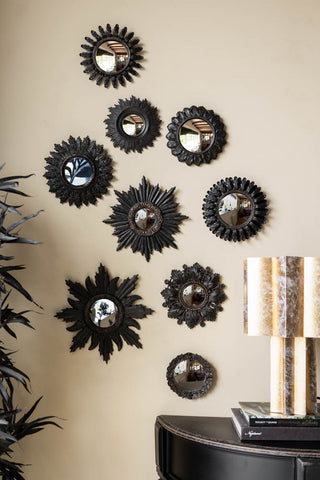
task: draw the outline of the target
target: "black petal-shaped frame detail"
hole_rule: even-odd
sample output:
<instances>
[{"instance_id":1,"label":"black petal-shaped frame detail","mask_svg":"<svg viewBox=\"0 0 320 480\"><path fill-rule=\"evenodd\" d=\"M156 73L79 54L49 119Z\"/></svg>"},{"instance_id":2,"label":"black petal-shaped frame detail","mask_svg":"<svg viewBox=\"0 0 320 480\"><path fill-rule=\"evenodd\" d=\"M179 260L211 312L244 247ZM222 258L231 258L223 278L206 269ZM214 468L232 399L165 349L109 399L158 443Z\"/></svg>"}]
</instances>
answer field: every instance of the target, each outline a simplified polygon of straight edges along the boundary
<instances>
[{"instance_id":1,"label":"black petal-shaped frame detail","mask_svg":"<svg viewBox=\"0 0 320 480\"><path fill-rule=\"evenodd\" d=\"M150 104L146 99L141 100L133 96L129 99L121 100L117 104L109 108L109 117L103 121L107 126L107 130L106 135L110 137L115 147L119 147L127 153L134 151L141 153L144 148L153 146L153 142L160 134L160 127L161 121L158 114L158 109ZM122 125L125 118L130 115L138 115L143 119L144 123L143 129L139 135L135 136L128 135L123 129Z\"/></svg>"},{"instance_id":2,"label":"black petal-shaped frame detail","mask_svg":"<svg viewBox=\"0 0 320 480\"><path fill-rule=\"evenodd\" d=\"M123 340L129 345L142 348L139 336L132 328L140 330L140 325L136 319L142 319L153 312L153 310L135 302L142 298L137 295L131 295L136 286L138 275L126 279L119 285L119 277L110 278L106 269L101 263L93 281L88 275L85 281L85 285L69 280L65 281L72 297L68 298L68 302L70 306L58 312L55 316L67 323L72 324L66 329L71 332L77 332L73 338L70 351L73 352L84 347L89 340L91 341L89 348L91 350L98 347L101 355L107 364L113 351L113 343L117 346L118 350L122 350ZM102 298L111 300L117 306L117 320L115 324L107 328L99 327L90 320L89 313L90 308L95 301Z\"/></svg>"},{"instance_id":3,"label":"black petal-shaped frame detail","mask_svg":"<svg viewBox=\"0 0 320 480\"><path fill-rule=\"evenodd\" d=\"M169 387L179 396L183 398L190 399L196 399L203 396L210 389L213 384L214 376L214 372L210 364L202 356L188 352L189 353L181 354L179 355L172 360L168 366L166 376ZM175 382L174 375L175 369L179 363L184 361L197 362L201 364L203 368L202 372L205 376L204 380L201 386L198 390L191 391L185 390Z\"/></svg>"},{"instance_id":4,"label":"black petal-shaped frame detail","mask_svg":"<svg viewBox=\"0 0 320 480\"><path fill-rule=\"evenodd\" d=\"M89 80L95 80L97 85L103 84L107 89L111 84L116 89L119 84L125 87L126 81L133 82L133 77L138 75L137 69L142 68L140 62L144 58L140 53L143 49L139 44L140 40L134 37L134 32L127 32L127 27L120 29L118 23L113 29L108 23L105 29L99 25L98 32L91 30L92 37L84 37L87 43L80 45L84 51L79 54L84 60L80 63L85 67L84 72L90 75ZM126 48L129 57L127 65L121 70L110 73L106 72L99 67L95 59L96 52L100 45L106 41L112 40L119 42Z\"/></svg>"},{"instance_id":5,"label":"black petal-shaped frame detail","mask_svg":"<svg viewBox=\"0 0 320 480\"><path fill-rule=\"evenodd\" d=\"M141 183L138 188L130 187L127 192L123 192L115 191L119 202L118 204L112 207L114 213L103 222L114 227L114 235L118 236L118 245L117 250L130 246L133 252L139 251L149 261L150 257L154 250L161 252L164 247L169 247L178 248L174 241L174 234L180 231L179 227L180 223L188 217L177 212L178 204L174 200L174 196L175 186L168 190L162 189L159 185L153 186L143 177ZM151 210L155 216L155 222L152 228L145 231L138 228L134 221L136 212L142 208L147 208Z\"/></svg>"},{"instance_id":6,"label":"black petal-shaped frame detail","mask_svg":"<svg viewBox=\"0 0 320 480\"><path fill-rule=\"evenodd\" d=\"M212 159L216 159L226 143L226 134L225 127L219 115L215 114L213 110L208 110L202 106L198 107L192 106L189 108L185 108L181 111L177 112L176 116L171 119L171 122L168 126L168 133L166 137L168 140L167 145L171 150L173 155L177 157L180 162L185 162L188 166L193 165L197 165L198 166L204 163L210 163ZM189 151L184 148L179 138L181 128L184 123L193 119L201 119L208 123L214 133L214 138L210 146L205 151L198 153L194 153Z\"/></svg>"},{"instance_id":7,"label":"black petal-shaped frame detail","mask_svg":"<svg viewBox=\"0 0 320 480\"><path fill-rule=\"evenodd\" d=\"M168 308L168 317L177 319L178 324L186 323L189 328L193 328L197 325L204 327L207 321L215 321L218 312L223 310L221 303L227 298L224 292L225 285L220 282L220 275L217 273L213 273L210 267L204 268L196 262L191 266L183 265L182 270L172 270L170 279L165 281L166 287L161 293L165 301L162 306ZM188 307L182 300L182 293L187 286L196 284L201 286L205 292L205 297L202 303L195 307Z\"/></svg>"},{"instance_id":8,"label":"black petal-shaped frame detail","mask_svg":"<svg viewBox=\"0 0 320 480\"><path fill-rule=\"evenodd\" d=\"M235 177L230 177L215 183L207 193L202 207L204 220L207 226L216 236L225 240L234 242L246 240L255 235L261 230L266 220L268 212L266 196L255 183L245 178ZM235 226L227 225L221 218L219 214L219 205L222 199L230 193L236 193L243 194L250 199L252 207L252 212L249 219L241 225Z\"/></svg>"},{"instance_id":9,"label":"black petal-shaped frame detail","mask_svg":"<svg viewBox=\"0 0 320 480\"><path fill-rule=\"evenodd\" d=\"M81 205L96 204L97 199L108 193L108 187L113 176L112 171L111 160L107 155L102 145L97 145L95 141L91 141L88 136L83 139L70 136L68 140L54 146L55 150L50 152L50 156L45 159L47 163L45 167L46 172L44 176L47 180L50 192L54 193L61 203L67 203L81 207ZM67 180L64 174L64 166L71 160L79 157L89 162L92 172L92 177L88 183L82 186L74 186Z\"/></svg>"}]
</instances>

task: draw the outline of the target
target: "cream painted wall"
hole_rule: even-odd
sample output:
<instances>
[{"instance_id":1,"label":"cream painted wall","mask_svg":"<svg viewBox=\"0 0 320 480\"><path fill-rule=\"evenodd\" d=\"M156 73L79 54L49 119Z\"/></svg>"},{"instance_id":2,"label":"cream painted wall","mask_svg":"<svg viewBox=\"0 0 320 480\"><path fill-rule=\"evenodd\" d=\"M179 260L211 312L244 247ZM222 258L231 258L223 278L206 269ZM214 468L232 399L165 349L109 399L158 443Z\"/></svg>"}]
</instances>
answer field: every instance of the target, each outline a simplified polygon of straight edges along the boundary
<instances>
[{"instance_id":1,"label":"cream painted wall","mask_svg":"<svg viewBox=\"0 0 320 480\"><path fill-rule=\"evenodd\" d=\"M40 247L20 247L16 257L28 267L19 277L44 307L43 315L31 314L36 332L19 329L17 364L29 371L34 392L28 403L45 394L38 414L55 414L66 419L63 432L52 428L22 442L22 452L15 457L33 465L26 469L27 480L155 479L153 428L157 414L228 415L238 400L268 400L269 339L246 337L242 332L242 262L245 257L285 255L319 256L320 229L318 212L319 191L320 6L318 0L209 0L195 1L99 0L1 0L2 96L2 136L1 161L6 163L6 174L25 174L33 171L37 176L21 184L33 197L25 202L25 214L44 207L45 213L25 227L24 233L44 242ZM54 145L71 134L90 137L103 144L114 159L115 178L112 187L120 190L137 184L143 174L165 187L176 185L181 211L191 217L176 237L179 250L167 249L161 254L155 253L149 263L128 249L116 253L116 237L112 236L112 228L102 223L116 201L113 191L95 206L79 209L62 204L50 193L43 178L44 160ZM93 275L100 261L106 263L112 274L123 277L139 272L138 292L157 313L141 322L142 351L125 345L121 352L115 352L107 366L96 351L68 352L71 336L53 314L66 305L67 291L64 282L67 277L82 282L87 274ZM258 236L243 244L226 243L212 235L203 222L201 212L202 199L210 186L222 177L247 176L261 186L269 198L271 211L268 224ZM144 69L134 83L118 90L99 88L81 70L79 52L83 39L94 27L107 23L125 25L139 36L145 49ZM196 261L222 274L228 299L216 323L190 330L167 318L160 292L172 269ZM223 117L228 131L228 144L217 160L206 166L190 168L178 162L166 146L166 126L177 111L193 104L212 108ZM106 136L103 122L109 106L132 94L149 100L159 108L163 124L161 137L143 154L126 154L114 148ZM202 399L191 401L178 398L166 385L165 369L174 356L188 351L197 352L209 360L217 369L218 381L215 389ZM16 307L25 308L27 304L15 295ZM25 405L27 397L21 392L19 402Z\"/></svg>"}]
</instances>

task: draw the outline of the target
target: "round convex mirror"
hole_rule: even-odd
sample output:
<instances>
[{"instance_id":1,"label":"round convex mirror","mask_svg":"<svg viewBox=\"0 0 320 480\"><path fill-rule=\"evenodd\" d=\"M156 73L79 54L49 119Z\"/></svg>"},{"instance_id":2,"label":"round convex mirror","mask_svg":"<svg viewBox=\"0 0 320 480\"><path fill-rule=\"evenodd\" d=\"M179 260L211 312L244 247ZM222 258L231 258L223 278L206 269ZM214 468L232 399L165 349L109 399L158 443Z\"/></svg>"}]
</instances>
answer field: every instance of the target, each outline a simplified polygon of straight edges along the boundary
<instances>
[{"instance_id":1,"label":"round convex mirror","mask_svg":"<svg viewBox=\"0 0 320 480\"><path fill-rule=\"evenodd\" d=\"M214 140L214 131L212 127L205 121L199 118L195 118L187 121L182 125L180 130L179 137L181 143L184 148L188 151L192 153L201 153L207 150L212 144Z\"/></svg>"},{"instance_id":2,"label":"round convex mirror","mask_svg":"<svg viewBox=\"0 0 320 480\"><path fill-rule=\"evenodd\" d=\"M114 40L110 39L110 40L105 41L98 46L95 55L95 60L97 65L103 72L110 73L114 73L119 72L126 68L129 62L129 54L124 44L118 40Z\"/></svg>"},{"instance_id":3,"label":"round convex mirror","mask_svg":"<svg viewBox=\"0 0 320 480\"><path fill-rule=\"evenodd\" d=\"M204 395L212 385L213 381L213 370L209 363L204 358L199 355L191 353L186 353L178 356L171 361L167 369L167 379L169 387L180 397L192 399L198 398Z\"/></svg>"},{"instance_id":4,"label":"round convex mirror","mask_svg":"<svg viewBox=\"0 0 320 480\"><path fill-rule=\"evenodd\" d=\"M204 384L206 379L206 375L202 364L195 360L186 359L179 362L175 367L173 375L174 381L177 387L182 390L186 392L194 392L201 389Z\"/></svg>"},{"instance_id":5,"label":"round convex mirror","mask_svg":"<svg viewBox=\"0 0 320 480\"><path fill-rule=\"evenodd\" d=\"M93 169L91 163L87 159L80 157L75 157L68 160L63 167L63 173L65 178L72 186L79 187L83 187L90 183L93 177Z\"/></svg>"},{"instance_id":6,"label":"round convex mirror","mask_svg":"<svg viewBox=\"0 0 320 480\"><path fill-rule=\"evenodd\" d=\"M181 300L185 307L193 309L201 308L205 301L207 296L205 288L201 284L193 283L186 286L181 289L180 296Z\"/></svg>"},{"instance_id":7,"label":"round convex mirror","mask_svg":"<svg viewBox=\"0 0 320 480\"><path fill-rule=\"evenodd\" d=\"M151 229L155 224L157 220L157 217L155 213L151 209L144 207L146 208L140 208L135 214L134 220L136 225L140 230L147 231Z\"/></svg>"},{"instance_id":8,"label":"round convex mirror","mask_svg":"<svg viewBox=\"0 0 320 480\"><path fill-rule=\"evenodd\" d=\"M116 324L118 316L118 311L117 307L114 302L108 299L103 298L94 302L90 308L89 312L90 320L97 326L101 328L108 328Z\"/></svg>"},{"instance_id":9,"label":"round convex mirror","mask_svg":"<svg viewBox=\"0 0 320 480\"><path fill-rule=\"evenodd\" d=\"M222 221L229 226L235 228L241 226L250 220L253 212L253 205L252 200L248 196L243 193L236 192L232 192L224 196L219 203L218 207L219 215Z\"/></svg>"},{"instance_id":10,"label":"round convex mirror","mask_svg":"<svg viewBox=\"0 0 320 480\"><path fill-rule=\"evenodd\" d=\"M135 137L139 135L143 132L145 125L143 118L139 115L135 114L130 114L125 117L122 122L122 128L123 130L127 135Z\"/></svg>"}]
</instances>

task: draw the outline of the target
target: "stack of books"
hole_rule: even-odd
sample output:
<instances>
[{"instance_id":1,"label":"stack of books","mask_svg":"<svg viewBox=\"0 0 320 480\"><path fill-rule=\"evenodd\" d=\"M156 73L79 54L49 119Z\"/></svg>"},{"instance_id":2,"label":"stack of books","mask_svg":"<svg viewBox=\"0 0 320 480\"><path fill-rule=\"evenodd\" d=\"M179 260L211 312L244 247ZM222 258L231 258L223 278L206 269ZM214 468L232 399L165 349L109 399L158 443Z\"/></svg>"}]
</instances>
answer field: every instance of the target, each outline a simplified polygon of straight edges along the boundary
<instances>
[{"instance_id":1,"label":"stack of books","mask_svg":"<svg viewBox=\"0 0 320 480\"><path fill-rule=\"evenodd\" d=\"M284 415L270 412L270 403L266 402L239 402L240 408L232 408L232 420L240 440L251 441L316 441L320 442L320 404L318 404L318 409L317 414L304 416L294 415Z\"/></svg>"}]
</instances>

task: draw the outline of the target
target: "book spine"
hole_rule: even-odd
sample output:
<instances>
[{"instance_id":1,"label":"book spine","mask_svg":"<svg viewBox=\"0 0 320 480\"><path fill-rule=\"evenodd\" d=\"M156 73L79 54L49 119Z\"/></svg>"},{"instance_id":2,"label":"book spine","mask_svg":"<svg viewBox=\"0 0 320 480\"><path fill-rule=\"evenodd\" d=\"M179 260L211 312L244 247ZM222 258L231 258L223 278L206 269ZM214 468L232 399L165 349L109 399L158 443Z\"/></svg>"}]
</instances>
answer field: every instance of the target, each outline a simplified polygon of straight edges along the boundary
<instances>
[{"instance_id":1,"label":"book spine","mask_svg":"<svg viewBox=\"0 0 320 480\"><path fill-rule=\"evenodd\" d=\"M233 416L232 420L240 440L251 441L311 441L320 442L320 428L298 427L299 428L291 427L286 427L280 426L276 428L268 426L256 427L258 426L249 426L246 422L239 409L232 409Z\"/></svg>"},{"instance_id":2,"label":"book spine","mask_svg":"<svg viewBox=\"0 0 320 480\"><path fill-rule=\"evenodd\" d=\"M320 422L316 421L295 420L285 419L284 420L280 419L264 419L262 420L254 418L250 418L249 425L252 426L256 426L285 427L291 427L289 426L296 427L320 427Z\"/></svg>"},{"instance_id":3,"label":"book spine","mask_svg":"<svg viewBox=\"0 0 320 480\"><path fill-rule=\"evenodd\" d=\"M278 426L287 427L291 426L298 427L320 427L320 419L306 419L300 418L302 419L284 418L259 418L251 417L244 411L240 408L241 413L249 426Z\"/></svg>"},{"instance_id":4,"label":"book spine","mask_svg":"<svg viewBox=\"0 0 320 480\"><path fill-rule=\"evenodd\" d=\"M318 430L308 428L304 429L299 427L299 431L298 434L296 429L292 430L292 428L280 427L274 430L273 427L266 427L258 428L260 427L240 426L233 418L233 422L239 436L240 440L249 441L315 441L320 442L320 431Z\"/></svg>"}]
</instances>

